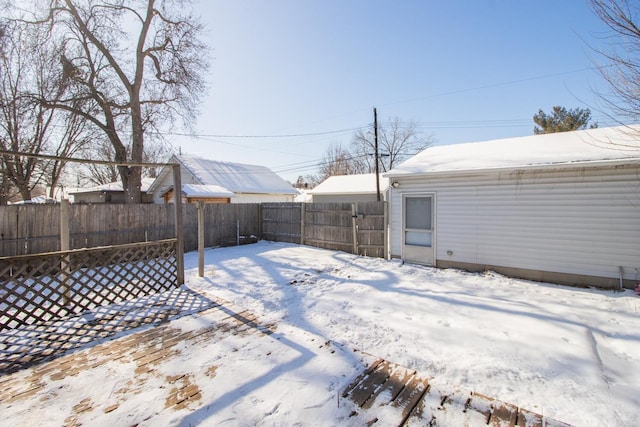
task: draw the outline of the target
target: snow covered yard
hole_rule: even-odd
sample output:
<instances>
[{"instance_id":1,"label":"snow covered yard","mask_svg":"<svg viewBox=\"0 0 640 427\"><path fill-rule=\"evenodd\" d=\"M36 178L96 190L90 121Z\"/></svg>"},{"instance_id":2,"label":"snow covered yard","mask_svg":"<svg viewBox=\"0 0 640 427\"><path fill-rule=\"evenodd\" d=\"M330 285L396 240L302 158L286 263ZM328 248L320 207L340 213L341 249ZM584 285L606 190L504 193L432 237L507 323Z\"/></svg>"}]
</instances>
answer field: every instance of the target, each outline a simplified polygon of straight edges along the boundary
<instances>
[{"instance_id":1,"label":"snow covered yard","mask_svg":"<svg viewBox=\"0 0 640 427\"><path fill-rule=\"evenodd\" d=\"M459 385L577 426L609 425L614 426L637 425L640 405L640 299L631 290L621 293L559 286L512 279L491 273L474 274L453 270L440 270L307 247L277 243L261 242L254 246L207 250L205 278L197 278L196 255L186 261L189 268L188 283L200 290L218 295L252 311L266 321L298 328L331 341L387 359L434 377L432 384Z\"/></svg>"},{"instance_id":2,"label":"snow covered yard","mask_svg":"<svg viewBox=\"0 0 640 427\"><path fill-rule=\"evenodd\" d=\"M630 291L619 293L563 287L511 279L490 273L480 274L435 269L295 245L261 242L252 245L206 250L205 278L197 277L197 253L186 254L186 285L217 301L219 297L234 303L171 321L160 327L173 338L165 339L149 328L147 348L127 337L110 342L125 352L119 359L99 351L101 346L111 349L109 342L50 363L13 374L10 381L27 390L39 368L38 389L27 398L10 402L0 400L0 415L7 425L278 425L362 425L371 418L349 417L354 405L337 396L373 358L384 358L431 377L433 387L460 386L577 426L636 426L640 404L640 298ZM250 316L255 313L259 327L234 326L233 318ZM166 350L166 358L155 360L144 352ZM184 400L176 385L191 391L193 398ZM87 365L86 369L68 367L78 360Z\"/></svg>"}]
</instances>

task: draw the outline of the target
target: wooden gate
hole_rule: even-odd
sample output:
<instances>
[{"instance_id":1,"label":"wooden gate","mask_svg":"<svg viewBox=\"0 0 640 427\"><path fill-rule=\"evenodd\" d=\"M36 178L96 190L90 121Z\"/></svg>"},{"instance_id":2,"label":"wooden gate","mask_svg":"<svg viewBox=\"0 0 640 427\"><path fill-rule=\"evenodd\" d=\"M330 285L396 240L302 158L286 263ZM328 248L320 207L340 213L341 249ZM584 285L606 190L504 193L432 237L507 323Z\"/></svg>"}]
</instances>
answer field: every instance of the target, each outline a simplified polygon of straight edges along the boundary
<instances>
[{"instance_id":1,"label":"wooden gate","mask_svg":"<svg viewBox=\"0 0 640 427\"><path fill-rule=\"evenodd\" d=\"M385 258L387 251L387 208L386 202L362 202L358 203L262 203L262 237L266 240L296 243L334 250L340 250L354 254Z\"/></svg>"}]
</instances>

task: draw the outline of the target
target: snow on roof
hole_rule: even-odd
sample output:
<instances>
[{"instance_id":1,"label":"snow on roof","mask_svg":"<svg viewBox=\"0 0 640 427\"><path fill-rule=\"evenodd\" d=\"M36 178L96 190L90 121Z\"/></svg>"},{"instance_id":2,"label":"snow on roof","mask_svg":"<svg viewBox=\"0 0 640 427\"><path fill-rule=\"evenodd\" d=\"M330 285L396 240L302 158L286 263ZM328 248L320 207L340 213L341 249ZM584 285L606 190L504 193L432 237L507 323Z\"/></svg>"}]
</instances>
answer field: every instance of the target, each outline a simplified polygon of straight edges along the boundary
<instances>
[{"instance_id":1,"label":"snow on roof","mask_svg":"<svg viewBox=\"0 0 640 427\"><path fill-rule=\"evenodd\" d=\"M35 196L28 200L22 200L14 202L9 202L8 204L16 205L31 204L40 204L51 203L55 203L55 200L49 198L45 196Z\"/></svg>"},{"instance_id":2,"label":"snow on roof","mask_svg":"<svg viewBox=\"0 0 640 427\"><path fill-rule=\"evenodd\" d=\"M202 185L217 185L235 193L295 194L299 194L291 184L266 167L261 166L210 160L197 157L183 155L176 157L185 168L189 170Z\"/></svg>"},{"instance_id":3,"label":"snow on roof","mask_svg":"<svg viewBox=\"0 0 640 427\"><path fill-rule=\"evenodd\" d=\"M312 197L310 193L311 190L303 189L298 189L299 194L294 197L294 202L304 202L304 203L312 201Z\"/></svg>"},{"instance_id":4,"label":"snow on roof","mask_svg":"<svg viewBox=\"0 0 640 427\"><path fill-rule=\"evenodd\" d=\"M331 176L309 192L314 195L335 194L376 194L376 180L374 172L369 174ZM380 191L386 190L389 184L389 179L381 176L380 179Z\"/></svg>"},{"instance_id":5,"label":"snow on roof","mask_svg":"<svg viewBox=\"0 0 640 427\"><path fill-rule=\"evenodd\" d=\"M121 181L117 181L115 182L109 183L88 188L79 188L68 194L74 194L94 192L114 192L123 191L123 186ZM155 178L144 177L142 179L141 192L147 192L150 186L155 180Z\"/></svg>"},{"instance_id":6,"label":"snow on roof","mask_svg":"<svg viewBox=\"0 0 640 427\"><path fill-rule=\"evenodd\" d=\"M183 194L187 197L208 197L229 198L234 196L234 193L230 191L223 187L215 185L206 185L186 184L182 184L182 190Z\"/></svg>"},{"instance_id":7,"label":"snow on roof","mask_svg":"<svg viewBox=\"0 0 640 427\"><path fill-rule=\"evenodd\" d=\"M579 131L527 136L470 143L435 146L426 149L384 175L390 177L417 174L452 172L507 168L519 168L552 165L583 164L593 162L622 160L629 159L640 160L640 125L591 129Z\"/></svg>"}]
</instances>

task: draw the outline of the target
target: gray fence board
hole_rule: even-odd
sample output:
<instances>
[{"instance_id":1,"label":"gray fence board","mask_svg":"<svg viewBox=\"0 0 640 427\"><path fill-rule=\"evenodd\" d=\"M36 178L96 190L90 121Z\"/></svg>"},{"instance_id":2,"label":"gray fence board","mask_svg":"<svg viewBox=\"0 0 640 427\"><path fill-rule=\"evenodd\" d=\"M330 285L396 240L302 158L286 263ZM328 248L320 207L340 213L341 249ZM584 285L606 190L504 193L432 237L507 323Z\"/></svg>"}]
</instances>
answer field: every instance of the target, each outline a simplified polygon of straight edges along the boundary
<instances>
[{"instance_id":1,"label":"gray fence board","mask_svg":"<svg viewBox=\"0 0 640 427\"><path fill-rule=\"evenodd\" d=\"M386 222L384 202L361 202L356 204L356 219L352 213L352 203L308 203L218 204L205 204L205 247L236 245L240 236L253 236L267 240L309 245L354 253L354 224L355 220L356 254L384 258L386 251L385 232ZM71 204L70 209L70 249L88 248L167 239L175 237L175 213L172 205L141 204L137 205L115 204ZM60 205L55 205L0 206L0 256L13 256L56 251L60 250ZM197 250L197 204L185 204L183 208L185 251Z\"/></svg>"},{"instance_id":2,"label":"gray fence board","mask_svg":"<svg viewBox=\"0 0 640 427\"><path fill-rule=\"evenodd\" d=\"M301 237L302 203L262 203L262 238L266 240L293 243L300 243Z\"/></svg>"},{"instance_id":3,"label":"gray fence board","mask_svg":"<svg viewBox=\"0 0 640 427\"><path fill-rule=\"evenodd\" d=\"M138 242L162 240L175 237L175 215L173 205L139 204L135 205L117 204L70 204L70 249L76 249L125 244ZM42 205L0 206L0 256L11 256L60 251L60 204ZM205 208L206 247L236 244L238 235L238 222L240 236L259 236L260 219L259 204L208 204ZM185 237L185 251L197 250L197 205L183 205Z\"/></svg>"},{"instance_id":4,"label":"gray fence board","mask_svg":"<svg viewBox=\"0 0 640 427\"><path fill-rule=\"evenodd\" d=\"M300 243L321 248L354 252L354 220L356 232L356 254L377 257L385 257L386 252L385 231L386 224L385 207L385 202L364 202L356 204L356 218L353 218L352 203L312 203L303 205L299 203L269 203L262 204L262 237L266 240L281 241L293 243Z\"/></svg>"}]
</instances>

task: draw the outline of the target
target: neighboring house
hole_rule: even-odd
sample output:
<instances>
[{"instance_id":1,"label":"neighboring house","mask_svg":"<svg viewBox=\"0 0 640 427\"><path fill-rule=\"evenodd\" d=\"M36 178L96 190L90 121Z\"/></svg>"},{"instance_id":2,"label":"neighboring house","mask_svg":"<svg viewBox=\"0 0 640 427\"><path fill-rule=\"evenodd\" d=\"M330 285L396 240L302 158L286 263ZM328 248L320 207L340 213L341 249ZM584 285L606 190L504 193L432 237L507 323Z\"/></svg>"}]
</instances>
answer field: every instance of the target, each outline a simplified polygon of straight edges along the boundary
<instances>
[{"instance_id":1,"label":"neighboring house","mask_svg":"<svg viewBox=\"0 0 640 427\"><path fill-rule=\"evenodd\" d=\"M308 192L312 195L312 201L315 203L340 202L351 203L373 201L377 201L376 175L373 173L368 174L331 176ZM381 200L386 200L386 194L389 184L389 179L382 176L380 178L380 186Z\"/></svg>"},{"instance_id":2,"label":"neighboring house","mask_svg":"<svg viewBox=\"0 0 640 427\"><path fill-rule=\"evenodd\" d=\"M389 194L390 224L390 255L411 262L440 267L457 267L474 271L489 269L512 276L566 284L617 287L622 276L626 287L634 286L640 277L640 126L622 126L488 141L484 142L430 147L386 174L392 183Z\"/></svg>"},{"instance_id":3,"label":"neighboring house","mask_svg":"<svg viewBox=\"0 0 640 427\"><path fill-rule=\"evenodd\" d=\"M85 189L78 189L69 192L69 195L73 196L73 203L107 203L116 204L125 203L124 190L121 182L114 182ZM141 187L142 195L142 203L152 203L153 201L152 195L148 192L150 185L154 182L154 178L142 178L142 183Z\"/></svg>"},{"instance_id":4,"label":"neighboring house","mask_svg":"<svg viewBox=\"0 0 640 427\"><path fill-rule=\"evenodd\" d=\"M310 190L298 188L297 187L298 193L294 198L293 202L306 203L311 203L312 201L312 195L310 194Z\"/></svg>"},{"instance_id":5,"label":"neighboring house","mask_svg":"<svg viewBox=\"0 0 640 427\"><path fill-rule=\"evenodd\" d=\"M235 194L222 187L215 185L182 184L182 194L186 203L196 203L200 201L207 203L231 203L231 199ZM172 203L174 199L173 186L170 186L162 196L164 200L164 203Z\"/></svg>"},{"instance_id":6,"label":"neighboring house","mask_svg":"<svg viewBox=\"0 0 640 427\"><path fill-rule=\"evenodd\" d=\"M49 204L56 203L57 201L53 199L49 198L45 196L36 196L34 197L33 197L29 200L22 200L14 202L8 202L9 205L13 205L34 204Z\"/></svg>"},{"instance_id":7,"label":"neighboring house","mask_svg":"<svg viewBox=\"0 0 640 427\"><path fill-rule=\"evenodd\" d=\"M182 190L189 200L189 191L194 190L192 201L200 200L211 203L250 203L273 202L292 202L298 191L289 183L266 167L212 160L191 156L182 155L174 156L167 163L180 163ZM172 193L173 189L173 174L172 167L164 167L150 187L149 192L153 193L153 199L155 203L164 203L173 201Z\"/></svg>"}]
</instances>

